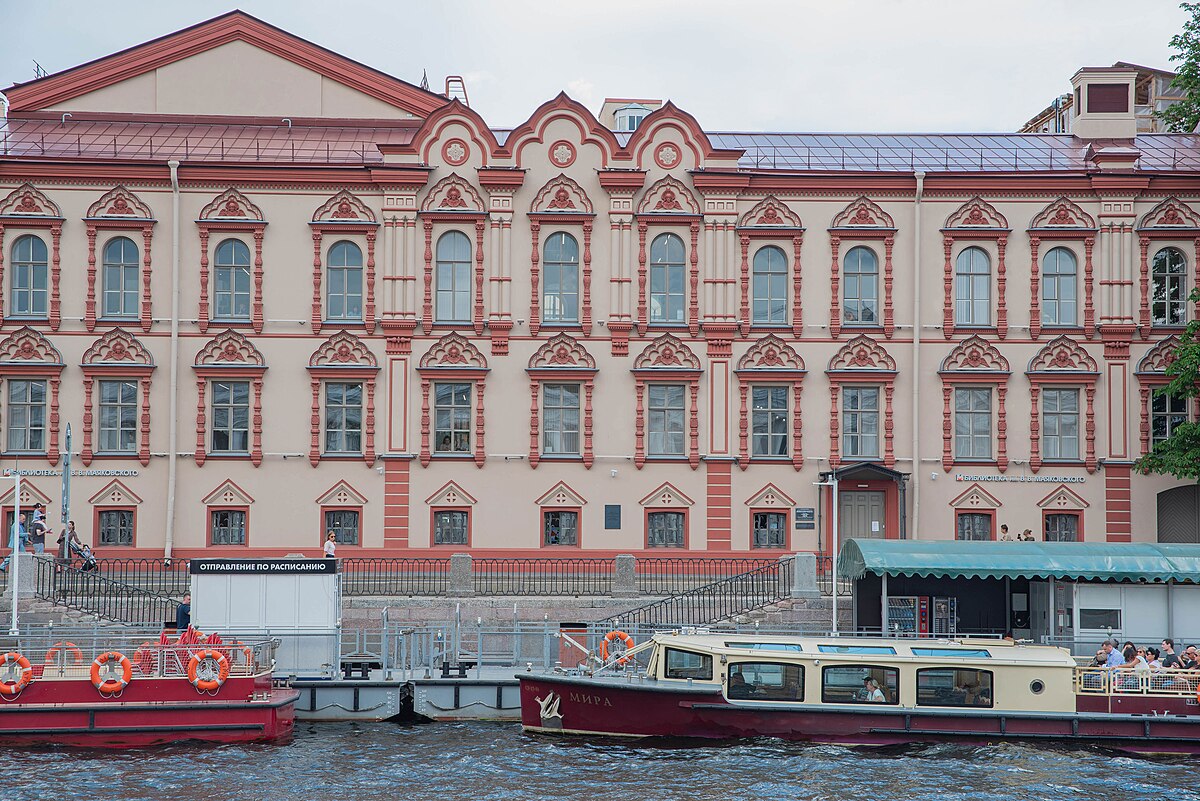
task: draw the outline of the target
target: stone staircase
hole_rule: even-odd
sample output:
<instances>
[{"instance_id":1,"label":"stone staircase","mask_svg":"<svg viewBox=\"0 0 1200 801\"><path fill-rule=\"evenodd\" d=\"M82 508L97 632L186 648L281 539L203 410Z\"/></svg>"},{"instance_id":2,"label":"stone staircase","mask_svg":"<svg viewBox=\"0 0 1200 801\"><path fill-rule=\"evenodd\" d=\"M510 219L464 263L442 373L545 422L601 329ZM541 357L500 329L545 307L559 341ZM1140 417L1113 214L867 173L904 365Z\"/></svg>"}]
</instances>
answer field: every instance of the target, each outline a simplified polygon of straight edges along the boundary
<instances>
[{"instance_id":1,"label":"stone staircase","mask_svg":"<svg viewBox=\"0 0 1200 801\"><path fill-rule=\"evenodd\" d=\"M713 628L725 624L734 624L741 626L756 624L766 629L792 629L800 631L829 631L832 627L832 600L829 596L781 599L713 624ZM852 625L853 616L850 597L839 598L839 623L843 630Z\"/></svg>"},{"instance_id":2,"label":"stone staircase","mask_svg":"<svg viewBox=\"0 0 1200 801\"><path fill-rule=\"evenodd\" d=\"M47 625L75 627L114 627L119 628L121 624L101 618L95 615L54 603L50 601L34 597L22 597L20 602L19 619L21 624L42 626ZM6 592L0 596L0 627L6 628L7 622L10 618L12 607L12 595Z\"/></svg>"}]
</instances>

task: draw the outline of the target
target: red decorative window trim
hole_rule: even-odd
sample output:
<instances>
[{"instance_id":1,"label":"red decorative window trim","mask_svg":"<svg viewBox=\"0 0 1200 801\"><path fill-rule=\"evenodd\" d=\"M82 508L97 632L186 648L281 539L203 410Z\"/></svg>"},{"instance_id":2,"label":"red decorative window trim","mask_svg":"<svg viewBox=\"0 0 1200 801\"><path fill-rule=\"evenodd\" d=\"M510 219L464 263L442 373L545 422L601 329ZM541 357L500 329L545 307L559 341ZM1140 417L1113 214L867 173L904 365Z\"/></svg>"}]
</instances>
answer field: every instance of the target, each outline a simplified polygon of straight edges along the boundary
<instances>
[{"instance_id":1,"label":"red decorative window trim","mask_svg":"<svg viewBox=\"0 0 1200 801\"><path fill-rule=\"evenodd\" d=\"M531 335L538 336L541 326L541 305L539 260L544 243L541 236L542 222L555 229L551 234L558 233L557 229L570 225L580 225L582 230L580 327L584 335L590 335L593 323L592 318L591 287L592 272L591 265L591 240L593 228L593 215L588 214L544 213L530 213L531 243L531 299L529 324Z\"/></svg>"},{"instance_id":2,"label":"red decorative window trim","mask_svg":"<svg viewBox=\"0 0 1200 801\"><path fill-rule=\"evenodd\" d=\"M1140 292L1139 315L1139 327L1143 339L1149 338L1152 327L1150 295L1151 272L1149 260L1149 249L1153 241L1172 240L1177 242L1191 240L1193 247L1191 258L1193 265L1193 286L1200 286L1200 262L1197 258L1200 253L1200 230L1189 230L1186 234L1177 230L1148 228L1139 231L1139 286ZM1194 318L1200 318L1200 300L1193 309Z\"/></svg>"},{"instance_id":3,"label":"red decorative window trim","mask_svg":"<svg viewBox=\"0 0 1200 801\"><path fill-rule=\"evenodd\" d=\"M450 549L457 550L468 549L472 547L473 537L474 509L470 506L457 506L437 505L430 506L429 529L429 548L435 550L443 550ZM434 540L436 528L435 523L438 512L460 512L466 514L467 520L467 540L465 544L459 543L435 544Z\"/></svg>"},{"instance_id":4,"label":"red decorative window trim","mask_svg":"<svg viewBox=\"0 0 1200 801\"><path fill-rule=\"evenodd\" d=\"M954 247L957 242L967 239L967 243L960 251L981 241L995 241L996 255L995 285L996 289L996 333L999 339L1005 339L1008 332L1006 293L1007 280L1005 259L1008 231L957 229L943 229L944 265L944 308L943 331L946 340L953 339L956 330L954 289L955 271L955 260Z\"/></svg>"},{"instance_id":5,"label":"red decorative window trim","mask_svg":"<svg viewBox=\"0 0 1200 801\"><path fill-rule=\"evenodd\" d=\"M139 386L140 408L138 461L143 465L148 465L150 458L149 442L151 422L150 390L152 374L155 368L151 354L132 334L118 328L108 332L94 342L85 352L81 360L84 394L83 429L81 460L85 466L90 464L96 454L93 448L94 424L93 386L96 378L137 379Z\"/></svg>"},{"instance_id":6,"label":"red decorative window trim","mask_svg":"<svg viewBox=\"0 0 1200 801\"><path fill-rule=\"evenodd\" d=\"M152 271L151 255L154 221L150 208L135 195L124 187L118 186L108 192L89 208L84 220L87 225L88 248L87 289L85 304L85 326L89 332L96 329L96 241L98 232L140 230L142 234L141 256L142 260L140 288L140 323L144 332L149 332L152 325L151 279Z\"/></svg>"},{"instance_id":7,"label":"red decorative window trim","mask_svg":"<svg viewBox=\"0 0 1200 801\"><path fill-rule=\"evenodd\" d=\"M884 389L885 406L883 412L884 447L882 457L883 464L889 468L895 465L893 434L894 429L893 412L894 381L897 372L895 361L882 346L867 336L859 335L845 344L830 361L826 374L830 384L831 407L830 428L830 467L836 470L842 463L840 442L841 438L841 424L840 403L843 386L878 386Z\"/></svg>"},{"instance_id":8,"label":"red decorative window trim","mask_svg":"<svg viewBox=\"0 0 1200 801\"><path fill-rule=\"evenodd\" d=\"M206 547L222 549L244 549L249 547L251 542L251 514L249 505L208 504L205 509L206 518ZM223 511L238 511L243 512L245 521L244 542L240 544L217 544L213 542L213 513Z\"/></svg>"},{"instance_id":9,"label":"red decorative window trim","mask_svg":"<svg viewBox=\"0 0 1200 801\"><path fill-rule=\"evenodd\" d=\"M61 323L60 289L61 271L61 233L64 220L60 208L43 193L31 184L25 183L0 200L0 288L4 288L4 242L6 226L21 234L26 229L49 229L51 236L50 274L51 282L47 321L51 331L57 331ZM6 289L0 292L0 321L4 316L4 299L9 295ZM19 324L33 326L39 325L40 320L21 320Z\"/></svg>"},{"instance_id":10,"label":"red decorative window trim","mask_svg":"<svg viewBox=\"0 0 1200 801\"><path fill-rule=\"evenodd\" d=\"M593 441L593 400L595 376L597 372L595 360L581 344L566 334L558 334L537 350L529 361L527 372L530 376L531 406L529 463L535 470L541 459L540 424L542 387L546 383L579 383L583 391L581 460L586 469L590 469L594 462Z\"/></svg>"},{"instance_id":11,"label":"red decorative window trim","mask_svg":"<svg viewBox=\"0 0 1200 801\"><path fill-rule=\"evenodd\" d=\"M699 335L699 316L698 293L699 289L698 244L700 221L698 217L690 219L680 219L683 215L660 215L639 215L637 220L639 245L638 256L638 282L637 329L640 336L644 336L649 327L647 290L648 276L648 261L646 241L649 225L655 225L667 227L688 225L690 247L687 255L689 292L688 303L688 331L693 336Z\"/></svg>"},{"instance_id":12,"label":"red decorative window trim","mask_svg":"<svg viewBox=\"0 0 1200 801\"><path fill-rule=\"evenodd\" d=\"M100 518L102 513L124 511L131 513L132 523L131 530L132 540L128 545L107 544L102 547L125 548L137 548L137 506L128 503L108 504L102 502L93 504L93 537L98 548L100 545L101 533Z\"/></svg>"},{"instance_id":13,"label":"red decorative window trim","mask_svg":"<svg viewBox=\"0 0 1200 801\"><path fill-rule=\"evenodd\" d=\"M262 245L266 222L262 210L237 190L230 188L216 197L205 206L196 222L201 246L200 259L200 295L198 319L198 326L201 333L206 333L211 324L209 296L210 288L210 260L209 241L211 233L251 233L254 240L253 280L254 288L251 313L251 325L255 333L261 333L264 325L263 296L263 268Z\"/></svg>"},{"instance_id":14,"label":"red decorative window trim","mask_svg":"<svg viewBox=\"0 0 1200 801\"><path fill-rule=\"evenodd\" d=\"M1094 473L1098 467L1095 443L1096 426L1094 404L1096 385L1099 375L1097 363L1082 346L1066 336L1060 336L1045 345L1030 361L1026 374L1031 386L1031 450L1030 467L1033 472L1038 472L1043 462L1041 454L1040 395L1042 387L1051 388L1064 387L1084 389L1086 398L1085 419L1086 453L1084 461L1088 473Z\"/></svg>"},{"instance_id":15,"label":"red decorative window trim","mask_svg":"<svg viewBox=\"0 0 1200 801\"><path fill-rule=\"evenodd\" d=\"M47 427L49 435L47 446L46 457L50 465L57 464L61 455L59 448L59 432L60 426L59 397L61 374L65 365L61 354L43 334L29 326L23 326L0 341L0 383L9 378L46 378L49 390L48 405L49 417Z\"/></svg>"},{"instance_id":16,"label":"red decorative window trim","mask_svg":"<svg viewBox=\"0 0 1200 801\"><path fill-rule=\"evenodd\" d=\"M801 398L802 392L802 383L806 370L803 360L795 350L777 336L769 335L757 341L739 361L735 372L738 378L740 403L739 452L738 464L741 469L746 470L752 460L749 445L749 428L750 424L749 391L754 385L791 385L792 397L790 404L791 430L790 461L795 470L799 471L803 466ZM760 457L753 461L776 462L780 460Z\"/></svg>"},{"instance_id":17,"label":"red decorative window trim","mask_svg":"<svg viewBox=\"0 0 1200 801\"><path fill-rule=\"evenodd\" d=\"M325 522L327 512L357 512L359 522L358 537L358 543L350 543L338 542L336 546L338 550L343 549L360 549L364 547L365 529L365 508L361 505L336 505L324 504L319 506L319 535L316 547L323 549L326 536Z\"/></svg>"},{"instance_id":18,"label":"red decorative window trim","mask_svg":"<svg viewBox=\"0 0 1200 801\"><path fill-rule=\"evenodd\" d=\"M1097 229L1095 220L1078 205L1066 197L1062 197L1043 208L1032 220L1028 228L1031 258L1030 279L1031 302L1030 334L1033 339L1039 338L1042 327L1040 316L1040 267L1038 255L1042 243L1072 240L1083 240L1085 253L1083 282L1084 286L1084 327L1086 337L1090 339L1095 335L1095 313L1093 297L1093 260L1092 255Z\"/></svg>"},{"instance_id":19,"label":"red decorative window trim","mask_svg":"<svg viewBox=\"0 0 1200 801\"><path fill-rule=\"evenodd\" d=\"M689 391L689 443L686 458L693 470L698 469L700 463L699 442L699 422L698 403L699 379L702 369L699 359L677 338L669 334L664 334L648 344L636 360L632 371L636 381L635 450L634 463L639 470L647 461L645 442L645 392L647 384L685 384Z\"/></svg>"},{"instance_id":20,"label":"red decorative window trim","mask_svg":"<svg viewBox=\"0 0 1200 801\"><path fill-rule=\"evenodd\" d=\"M247 457L234 456L233 458L248 458L255 467L260 465L263 457L262 442L262 401L263 379L267 367L264 357L247 338L239 332L229 329L210 340L197 354L193 367L197 377L197 407L195 464L202 467L208 457L207 444L208 414L207 401L207 386L210 381L224 379L250 381L253 390L250 452ZM223 453L220 458L228 458Z\"/></svg>"},{"instance_id":21,"label":"red decorative window trim","mask_svg":"<svg viewBox=\"0 0 1200 801\"><path fill-rule=\"evenodd\" d=\"M310 421L310 444L309 461L315 468L323 457L321 441L322 428L321 399L321 388L323 381L333 381L362 382L364 387L363 449L361 457L368 466L373 465L376 459L374 440L375 428L375 415L374 402L377 376L379 369L377 362L367 345L349 332L341 331L331 336L314 351L309 360L308 369L312 394L312 411Z\"/></svg>"},{"instance_id":22,"label":"red decorative window trim","mask_svg":"<svg viewBox=\"0 0 1200 801\"><path fill-rule=\"evenodd\" d=\"M943 468L947 473L954 467L956 460L954 448L952 399L954 388L965 386L987 386L996 388L997 404L995 421L996 453L995 461L1000 472L1005 472L1009 464L1007 452L1007 431L1006 408L1007 382L1011 372L1009 362L995 346L978 336L971 336L953 349L943 361L938 371L943 387L944 414L943 427Z\"/></svg>"},{"instance_id":23,"label":"red decorative window trim","mask_svg":"<svg viewBox=\"0 0 1200 801\"><path fill-rule=\"evenodd\" d=\"M322 265L322 244L324 235L329 234L341 237L347 235L359 235L365 238L366 246L366 258L364 268L364 301L362 325L367 333L373 333L377 324L374 293L375 283L375 250L378 223L329 223L311 222L314 251L312 318L313 333L320 333L324 324L324 299L322 295L323 272ZM331 321L331 325L336 326L346 325L346 321Z\"/></svg>"},{"instance_id":24,"label":"red decorative window trim","mask_svg":"<svg viewBox=\"0 0 1200 801\"><path fill-rule=\"evenodd\" d=\"M751 314L751 260L749 252L749 246L752 239L768 240L767 244L781 244L790 239L792 247L792 262L790 272L792 281L791 326L793 335L798 338L803 335L802 291L802 280L801 257L804 229L782 230L743 228L738 230L741 250L739 326L742 336L748 336L755 326Z\"/></svg>"},{"instance_id":25,"label":"red decorative window trim","mask_svg":"<svg viewBox=\"0 0 1200 801\"><path fill-rule=\"evenodd\" d=\"M419 458L423 467L427 467L434 457L431 444L431 413L430 394L433 382L454 381L473 384L474 390L475 429L472 433L474 460L477 467L482 468L486 460L485 443L485 383L488 370L487 360L479 349L458 333L450 333L439 339L421 359L417 368L421 378L421 446Z\"/></svg>"},{"instance_id":26,"label":"red decorative window trim","mask_svg":"<svg viewBox=\"0 0 1200 801\"><path fill-rule=\"evenodd\" d=\"M893 280L893 263L892 256L896 229L893 218L877 204L863 195L852 202L834 217L829 228L832 255L831 272L831 310L830 331L834 339L838 337L843 326L841 321L840 268L838 255L842 241L855 242L862 240L883 240L885 252L883 270L884 305L882 326L885 337L890 339L895 331L892 292Z\"/></svg>"},{"instance_id":27,"label":"red decorative window trim","mask_svg":"<svg viewBox=\"0 0 1200 801\"><path fill-rule=\"evenodd\" d=\"M484 232L488 224L482 212L449 213L445 212L422 212L422 221L425 238L424 267L424 292L422 316L422 328L427 334L437 326L460 327L465 323L444 323L433 319L433 288L435 265L433 243L434 226L435 222L469 224L474 226L475 234L473 301L471 326L477 336L482 336L484 328L483 285L484 281ZM439 232L439 237L452 228L446 228Z\"/></svg>"},{"instance_id":28,"label":"red decorative window trim","mask_svg":"<svg viewBox=\"0 0 1200 801\"><path fill-rule=\"evenodd\" d=\"M965 515L977 515L989 518L989 540L994 542L997 538L997 527L996 523L997 513L997 509L991 508L968 508L966 509L955 509L953 537L957 538L958 527L958 519Z\"/></svg>"},{"instance_id":29,"label":"red decorative window trim","mask_svg":"<svg viewBox=\"0 0 1200 801\"><path fill-rule=\"evenodd\" d=\"M1141 405L1140 432L1141 454L1148 454L1151 449L1151 401L1155 392L1171 382L1165 371L1175 359L1179 341L1178 337L1171 335L1158 342L1141 359L1135 372L1139 386L1139 396ZM1196 398L1189 404L1188 417L1190 421L1200 420L1200 398Z\"/></svg>"}]
</instances>

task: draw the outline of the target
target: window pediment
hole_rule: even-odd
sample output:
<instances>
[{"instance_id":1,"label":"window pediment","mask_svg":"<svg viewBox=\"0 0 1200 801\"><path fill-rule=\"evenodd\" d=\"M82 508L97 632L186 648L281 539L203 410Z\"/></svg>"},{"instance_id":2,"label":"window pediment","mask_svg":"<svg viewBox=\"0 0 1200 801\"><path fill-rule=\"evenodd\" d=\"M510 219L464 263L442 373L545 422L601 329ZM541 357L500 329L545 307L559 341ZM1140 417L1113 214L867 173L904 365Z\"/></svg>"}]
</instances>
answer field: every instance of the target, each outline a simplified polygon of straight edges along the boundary
<instances>
[{"instance_id":1,"label":"window pediment","mask_svg":"<svg viewBox=\"0 0 1200 801\"><path fill-rule=\"evenodd\" d=\"M702 369L701 362L689 348L674 335L664 334L648 344L635 361L634 370L655 369L669 369L698 371Z\"/></svg>"},{"instance_id":2,"label":"window pediment","mask_svg":"<svg viewBox=\"0 0 1200 801\"><path fill-rule=\"evenodd\" d=\"M640 506L652 508L677 508L681 506L689 507L694 505L694 501L675 487L670 482L666 482L638 501Z\"/></svg>"},{"instance_id":3,"label":"window pediment","mask_svg":"<svg viewBox=\"0 0 1200 801\"><path fill-rule=\"evenodd\" d=\"M1089 503L1065 485L1061 485L1036 503L1038 507L1044 509L1059 509L1076 511L1088 508Z\"/></svg>"},{"instance_id":4,"label":"window pediment","mask_svg":"<svg viewBox=\"0 0 1200 801\"><path fill-rule=\"evenodd\" d=\"M745 506L752 507L790 508L796 505L794 500L772 483L769 483L745 501Z\"/></svg>"},{"instance_id":5,"label":"window pediment","mask_svg":"<svg viewBox=\"0 0 1200 801\"><path fill-rule=\"evenodd\" d=\"M24 509L30 509L34 503L41 503L47 507L51 504L51 498L38 488L36 483L26 478L22 478L21 485L20 506ZM8 486L0 495L0 505L9 506L13 505L15 487L9 482L5 482Z\"/></svg>"},{"instance_id":6,"label":"window pediment","mask_svg":"<svg viewBox=\"0 0 1200 801\"><path fill-rule=\"evenodd\" d=\"M945 373L954 372L980 372L1009 374L1011 372L1009 362L994 345L978 336L971 336L955 347L942 362L939 372Z\"/></svg>"},{"instance_id":7,"label":"window pediment","mask_svg":"<svg viewBox=\"0 0 1200 801\"><path fill-rule=\"evenodd\" d=\"M147 204L123 186L117 186L105 194L89 207L85 218L92 219L108 218L115 219L149 220L153 222L153 213Z\"/></svg>"},{"instance_id":8,"label":"window pediment","mask_svg":"<svg viewBox=\"0 0 1200 801\"><path fill-rule=\"evenodd\" d=\"M338 482L315 501L320 506L347 506L356 507L368 504L367 498L356 490L347 482L343 480Z\"/></svg>"},{"instance_id":9,"label":"window pediment","mask_svg":"<svg viewBox=\"0 0 1200 801\"><path fill-rule=\"evenodd\" d=\"M63 356L48 339L35 329L26 326L15 331L0 341L0 363L18 364L23 363L39 363L43 365L63 366Z\"/></svg>"},{"instance_id":10,"label":"window pediment","mask_svg":"<svg viewBox=\"0 0 1200 801\"><path fill-rule=\"evenodd\" d=\"M564 482L560 481L534 502L540 507L582 507L588 502L577 492Z\"/></svg>"},{"instance_id":11,"label":"window pediment","mask_svg":"<svg viewBox=\"0 0 1200 801\"><path fill-rule=\"evenodd\" d=\"M593 206L585 191L579 184L565 175L560 175L550 181L539 191L530 207L530 213L551 214L565 214L576 213L589 214L593 213Z\"/></svg>"},{"instance_id":12,"label":"window pediment","mask_svg":"<svg viewBox=\"0 0 1200 801\"><path fill-rule=\"evenodd\" d=\"M449 481L425 500L427 506L452 506L473 505L477 502L475 498L465 491L455 481Z\"/></svg>"},{"instance_id":13,"label":"window pediment","mask_svg":"<svg viewBox=\"0 0 1200 801\"><path fill-rule=\"evenodd\" d=\"M1067 197L1062 197L1043 208L1031 221L1028 230L1046 229L1095 230L1096 226L1095 219Z\"/></svg>"},{"instance_id":14,"label":"window pediment","mask_svg":"<svg viewBox=\"0 0 1200 801\"><path fill-rule=\"evenodd\" d=\"M1026 373L1031 374L1052 372L1073 373L1098 373L1098 364L1079 343L1064 335L1056 338L1043 347L1030 361Z\"/></svg>"},{"instance_id":15,"label":"window pediment","mask_svg":"<svg viewBox=\"0 0 1200 801\"><path fill-rule=\"evenodd\" d=\"M367 346L357 337L347 331L339 331L331 336L314 351L309 360L309 367L377 367L377 361Z\"/></svg>"},{"instance_id":16,"label":"window pediment","mask_svg":"<svg viewBox=\"0 0 1200 801\"><path fill-rule=\"evenodd\" d=\"M468 182L455 172L433 185L421 207L422 212L453 212L484 213L487 207L478 191Z\"/></svg>"},{"instance_id":17,"label":"window pediment","mask_svg":"<svg viewBox=\"0 0 1200 801\"><path fill-rule=\"evenodd\" d=\"M485 356L469 340L457 333L450 333L439 339L421 359L419 363L420 368L452 367L463 368L487 369L488 365Z\"/></svg>"},{"instance_id":18,"label":"window pediment","mask_svg":"<svg viewBox=\"0 0 1200 801\"><path fill-rule=\"evenodd\" d=\"M561 368L566 369L579 369L596 370L596 361L581 344L573 338L566 334L560 334L553 337L539 348L530 359L528 365L529 369Z\"/></svg>"},{"instance_id":19,"label":"window pediment","mask_svg":"<svg viewBox=\"0 0 1200 801\"><path fill-rule=\"evenodd\" d=\"M376 218L374 212L359 198L346 190L342 190L322 204L313 214L312 223L349 223L376 224Z\"/></svg>"},{"instance_id":20,"label":"window pediment","mask_svg":"<svg viewBox=\"0 0 1200 801\"><path fill-rule=\"evenodd\" d=\"M231 480L226 480L201 500L207 506L246 506L254 503L254 499L246 492Z\"/></svg>"},{"instance_id":21,"label":"window pediment","mask_svg":"<svg viewBox=\"0 0 1200 801\"><path fill-rule=\"evenodd\" d=\"M895 225L892 217L888 214L876 203L865 196L861 196L848 205L834 217L830 225L831 229L857 228L876 229L894 229Z\"/></svg>"},{"instance_id":22,"label":"window pediment","mask_svg":"<svg viewBox=\"0 0 1200 801\"><path fill-rule=\"evenodd\" d=\"M60 208L42 192L30 183L25 183L7 195L0 203L0 217L35 217L61 219L62 215Z\"/></svg>"},{"instance_id":23,"label":"window pediment","mask_svg":"<svg viewBox=\"0 0 1200 801\"><path fill-rule=\"evenodd\" d=\"M1172 196L1163 200L1141 218L1138 224L1138 230L1154 229L1165 230L1181 229L1180 233L1189 232L1193 229L1200 228L1200 216L1187 204Z\"/></svg>"},{"instance_id":24,"label":"window pediment","mask_svg":"<svg viewBox=\"0 0 1200 801\"><path fill-rule=\"evenodd\" d=\"M1179 345L1179 339L1173 335L1165 338L1153 346L1138 363L1136 374L1149 375L1165 375L1167 368L1174 362L1177 357L1176 351Z\"/></svg>"},{"instance_id":25,"label":"window pediment","mask_svg":"<svg viewBox=\"0 0 1200 801\"><path fill-rule=\"evenodd\" d=\"M654 184L646 191L638 205L636 213L642 215L669 215L673 214L694 216L702 214L701 208L689 189L680 181L670 176L665 176Z\"/></svg>"},{"instance_id":26,"label":"window pediment","mask_svg":"<svg viewBox=\"0 0 1200 801\"><path fill-rule=\"evenodd\" d=\"M859 335L845 344L830 361L827 371L832 372L857 371L865 370L870 371L895 372L897 368L895 361L881 345L866 335Z\"/></svg>"},{"instance_id":27,"label":"window pediment","mask_svg":"<svg viewBox=\"0 0 1200 801\"><path fill-rule=\"evenodd\" d=\"M805 366L802 357L782 339L774 335L768 335L756 341L737 364L737 371L759 371L768 373L772 371L805 371Z\"/></svg>"},{"instance_id":28,"label":"window pediment","mask_svg":"<svg viewBox=\"0 0 1200 801\"><path fill-rule=\"evenodd\" d=\"M210 340L196 355L194 366L219 366L238 365L252 367L266 367L265 358L249 339L237 331L229 329Z\"/></svg>"},{"instance_id":29,"label":"window pediment","mask_svg":"<svg viewBox=\"0 0 1200 801\"><path fill-rule=\"evenodd\" d=\"M120 480L115 479L90 498L88 502L94 506L117 506L138 505L142 503L142 499L134 493Z\"/></svg>"},{"instance_id":30,"label":"window pediment","mask_svg":"<svg viewBox=\"0 0 1200 801\"><path fill-rule=\"evenodd\" d=\"M120 328L116 328L106 333L95 341L84 353L80 363L84 365L125 364L144 365L154 367L153 356L134 335Z\"/></svg>"},{"instance_id":31,"label":"window pediment","mask_svg":"<svg viewBox=\"0 0 1200 801\"><path fill-rule=\"evenodd\" d=\"M1010 227L1005 217L993 206L978 196L970 199L948 216L943 227L947 229L989 229L1006 230Z\"/></svg>"},{"instance_id":32,"label":"window pediment","mask_svg":"<svg viewBox=\"0 0 1200 801\"><path fill-rule=\"evenodd\" d=\"M978 483L974 483L949 503L951 507L957 509L988 509L992 510L1000 508L1002 504L997 498L989 493Z\"/></svg>"},{"instance_id":33,"label":"window pediment","mask_svg":"<svg viewBox=\"0 0 1200 801\"><path fill-rule=\"evenodd\" d=\"M264 222L265 218L261 209L253 203L235 188L230 188L219 195L203 208L199 216L199 221L256 222Z\"/></svg>"},{"instance_id":34,"label":"window pediment","mask_svg":"<svg viewBox=\"0 0 1200 801\"><path fill-rule=\"evenodd\" d=\"M738 224L738 228L759 228L802 229L803 225L800 217L781 201L772 196L767 196L748 211L740 220Z\"/></svg>"}]
</instances>

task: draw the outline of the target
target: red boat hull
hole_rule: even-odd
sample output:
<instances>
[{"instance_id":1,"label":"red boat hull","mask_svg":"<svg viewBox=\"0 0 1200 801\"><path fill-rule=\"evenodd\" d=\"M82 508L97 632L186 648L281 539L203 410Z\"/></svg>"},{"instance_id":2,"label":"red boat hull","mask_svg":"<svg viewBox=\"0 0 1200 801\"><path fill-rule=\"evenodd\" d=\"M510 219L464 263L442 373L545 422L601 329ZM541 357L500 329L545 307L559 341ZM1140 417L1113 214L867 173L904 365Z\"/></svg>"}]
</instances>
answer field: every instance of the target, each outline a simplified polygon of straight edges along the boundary
<instances>
[{"instance_id":1,"label":"red boat hull","mask_svg":"<svg viewBox=\"0 0 1200 801\"><path fill-rule=\"evenodd\" d=\"M880 746L951 741L968 744L984 744L1007 740L1029 740L1098 746L1137 753L1200 753L1200 717L1193 706L1191 716L1165 710L1130 714L1087 711L1071 714L1008 713L991 710L925 710L833 707L820 705L746 704L729 703L720 692L699 687L669 686L654 682L597 681L581 677L519 675L523 729L533 732L631 737L689 737L711 739L762 737L853 745Z\"/></svg>"}]
</instances>

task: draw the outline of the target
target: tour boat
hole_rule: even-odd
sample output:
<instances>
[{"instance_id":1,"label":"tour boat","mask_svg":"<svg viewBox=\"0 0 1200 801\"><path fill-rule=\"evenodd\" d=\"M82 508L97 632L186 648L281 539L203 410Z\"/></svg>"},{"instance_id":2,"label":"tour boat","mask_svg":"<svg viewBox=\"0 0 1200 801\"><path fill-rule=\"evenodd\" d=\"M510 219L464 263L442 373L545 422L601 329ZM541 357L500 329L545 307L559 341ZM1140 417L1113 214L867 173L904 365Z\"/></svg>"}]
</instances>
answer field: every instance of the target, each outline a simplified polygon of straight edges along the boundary
<instances>
[{"instance_id":1,"label":"tour boat","mask_svg":"<svg viewBox=\"0 0 1200 801\"><path fill-rule=\"evenodd\" d=\"M823 638L683 632L659 634L633 648L603 660L600 668L519 674L522 726L527 732L633 737L686 737L720 739L763 736L848 745L880 746L945 741L979 744L1008 740L1071 742L1141 753L1200 753L1200 671L1135 672L1079 666L1066 649L989 639L913 639ZM618 631L609 640L629 639Z\"/></svg>"},{"instance_id":2,"label":"tour boat","mask_svg":"<svg viewBox=\"0 0 1200 801\"><path fill-rule=\"evenodd\" d=\"M48 642L32 637L18 637L16 648L0 655L0 745L48 744L115 748L145 746L184 740L196 740L223 743L277 741L291 736L298 691L272 686L274 642L221 643L216 640L171 642L164 636L160 641L139 643L137 639L117 638L94 643Z\"/></svg>"}]
</instances>

